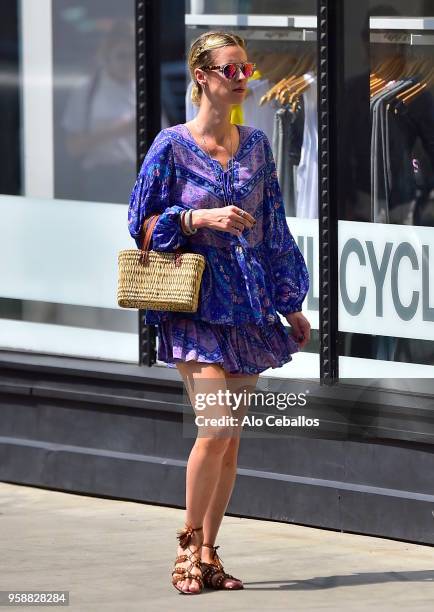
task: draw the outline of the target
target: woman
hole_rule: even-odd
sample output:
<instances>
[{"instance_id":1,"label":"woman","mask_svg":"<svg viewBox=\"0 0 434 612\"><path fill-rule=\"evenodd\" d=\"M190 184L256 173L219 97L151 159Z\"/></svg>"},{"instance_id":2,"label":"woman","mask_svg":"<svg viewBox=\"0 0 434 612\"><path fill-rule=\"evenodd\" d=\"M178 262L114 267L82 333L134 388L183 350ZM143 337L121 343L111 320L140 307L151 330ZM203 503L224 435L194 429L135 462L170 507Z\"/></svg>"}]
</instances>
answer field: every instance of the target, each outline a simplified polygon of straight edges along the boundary
<instances>
[{"instance_id":1,"label":"woman","mask_svg":"<svg viewBox=\"0 0 434 612\"><path fill-rule=\"evenodd\" d=\"M161 131L149 150L133 190L128 213L129 231L140 248L144 219L155 212L161 215L153 231L152 249L169 252L182 245L186 251L204 254L207 264L203 273L197 313L145 311L145 323L158 325L158 358L179 370L196 413L196 394L228 390L233 393L255 388L260 372L283 365L310 340L310 325L300 310L309 287L309 277L305 262L288 228L270 145L262 130L230 124L231 105L243 102L247 81L255 67L248 60L244 41L237 36L220 32L207 32L193 42L189 55L189 68L194 85L191 97L200 110L194 120ZM185 528L178 532L179 546L172 581L181 593L200 593L203 587L228 589L243 588L242 582L224 571L214 543L235 483L240 427L213 428L210 435L199 434L190 454L187 467ZM292 327L294 338L282 323L277 312L285 316ZM231 415L231 405L222 405L219 414ZM239 414L247 411L247 405L242 405Z\"/></svg>"}]
</instances>

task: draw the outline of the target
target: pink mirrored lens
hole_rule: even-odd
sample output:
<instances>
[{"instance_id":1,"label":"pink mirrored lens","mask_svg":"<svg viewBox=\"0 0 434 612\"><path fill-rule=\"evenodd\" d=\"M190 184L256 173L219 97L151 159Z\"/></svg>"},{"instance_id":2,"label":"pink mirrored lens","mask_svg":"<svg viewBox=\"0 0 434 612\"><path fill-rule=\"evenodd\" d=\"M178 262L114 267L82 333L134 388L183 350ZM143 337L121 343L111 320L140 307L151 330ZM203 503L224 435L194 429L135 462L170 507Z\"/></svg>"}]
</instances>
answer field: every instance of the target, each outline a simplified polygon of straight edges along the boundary
<instances>
[{"instance_id":1,"label":"pink mirrored lens","mask_svg":"<svg viewBox=\"0 0 434 612\"><path fill-rule=\"evenodd\" d=\"M227 64L224 69L224 73L225 77L229 79L233 79L235 76L237 71L237 67L236 64Z\"/></svg>"},{"instance_id":2,"label":"pink mirrored lens","mask_svg":"<svg viewBox=\"0 0 434 612\"><path fill-rule=\"evenodd\" d=\"M224 74L226 78L231 79L235 78L237 71L237 64L233 63L227 64L224 68ZM240 65L243 73L246 78L248 78L252 76L254 72L255 66L253 63L246 63Z\"/></svg>"},{"instance_id":3,"label":"pink mirrored lens","mask_svg":"<svg viewBox=\"0 0 434 612\"><path fill-rule=\"evenodd\" d=\"M248 78L252 76L254 71L254 64L252 63L246 63L245 65L244 63L243 72L245 77Z\"/></svg>"}]
</instances>

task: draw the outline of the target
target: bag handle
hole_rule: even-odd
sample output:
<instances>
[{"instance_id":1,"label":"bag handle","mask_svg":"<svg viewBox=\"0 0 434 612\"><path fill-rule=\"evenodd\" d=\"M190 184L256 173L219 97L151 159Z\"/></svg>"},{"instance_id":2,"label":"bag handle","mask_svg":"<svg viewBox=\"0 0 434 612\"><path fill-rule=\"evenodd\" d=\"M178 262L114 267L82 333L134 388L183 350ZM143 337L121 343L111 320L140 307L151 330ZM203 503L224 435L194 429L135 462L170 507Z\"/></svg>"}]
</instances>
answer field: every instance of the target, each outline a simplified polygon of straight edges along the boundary
<instances>
[{"instance_id":1,"label":"bag handle","mask_svg":"<svg viewBox=\"0 0 434 612\"><path fill-rule=\"evenodd\" d=\"M142 253L140 259L140 263L146 264L149 260L149 248L151 241L154 228L161 214L156 214L151 216L144 220L142 232L143 234L143 240L141 249ZM177 268L181 265L181 256L182 250L180 246L175 251L175 258L174 263Z\"/></svg>"}]
</instances>

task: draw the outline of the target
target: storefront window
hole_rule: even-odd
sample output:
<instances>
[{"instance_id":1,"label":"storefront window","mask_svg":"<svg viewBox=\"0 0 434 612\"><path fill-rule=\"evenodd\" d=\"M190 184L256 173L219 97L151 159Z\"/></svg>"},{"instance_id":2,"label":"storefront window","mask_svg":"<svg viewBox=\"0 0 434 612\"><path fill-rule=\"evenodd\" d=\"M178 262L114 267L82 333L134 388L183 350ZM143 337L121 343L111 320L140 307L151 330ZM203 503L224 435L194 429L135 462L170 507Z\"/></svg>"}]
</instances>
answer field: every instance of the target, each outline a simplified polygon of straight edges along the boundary
<instances>
[{"instance_id":1,"label":"storefront window","mask_svg":"<svg viewBox=\"0 0 434 612\"><path fill-rule=\"evenodd\" d=\"M134 0L37 0L6 1L2 7L2 40L10 41L1 58L3 73L10 76L1 83L1 104L9 121L3 123L2 142L10 144L10 155L2 148L2 162L8 170L2 178L0 241L2 251L0 282L0 348L54 354L137 362L137 312L118 309L116 299L118 250L133 246L126 227L126 208L136 175Z\"/></svg>"},{"instance_id":2,"label":"storefront window","mask_svg":"<svg viewBox=\"0 0 434 612\"><path fill-rule=\"evenodd\" d=\"M434 261L434 103L432 74L434 67L434 2L393 2L386 4L371 0L344 17L353 37L348 42L346 94L346 166L343 171L345 190L339 221L340 293L339 327L342 333L340 377L354 377L354 371L365 377L432 377L434 372L434 288L431 280Z\"/></svg>"}]
</instances>

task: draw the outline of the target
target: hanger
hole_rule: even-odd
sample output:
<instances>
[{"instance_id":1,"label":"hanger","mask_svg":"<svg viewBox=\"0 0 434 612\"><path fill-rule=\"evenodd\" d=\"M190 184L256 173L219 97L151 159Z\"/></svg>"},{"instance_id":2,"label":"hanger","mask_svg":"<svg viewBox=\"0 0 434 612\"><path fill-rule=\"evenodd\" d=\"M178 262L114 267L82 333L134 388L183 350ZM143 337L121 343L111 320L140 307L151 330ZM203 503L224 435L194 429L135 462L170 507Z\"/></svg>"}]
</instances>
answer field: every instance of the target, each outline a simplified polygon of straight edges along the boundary
<instances>
[{"instance_id":1,"label":"hanger","mask_svg":"<svg viewBox=\"0 0 434 612\"><path fill-rule=\"evenodd\" d=\"M267 92L260 100L260 106L273 98L277 100L284 105L286 100L290 95L290 103L293 103L294 97L300 95L311 83L306 79L305 75L309 70L312 71L312 66L316 57L312 52L308 52L299 57L295 65L288 76L282 79Z\"/></svg>"},{"instance_id":2,"label":"hanger","mask_svg":"<svg viewBox=\"0 0 434 612\"><path fill-rule=\"evenodd\" d=\"M297 103L299 98L310 86L313 80L313 77L309 79L309 75L306 73L300 80L301 82L297 85L293 85L290 89L283 91L279 97L279 101L282 105L286 103L291 105L293 112L295 112Z\"/></svg>"},{"instance_id":3,"label":"hanger","mask_svg":"<svg viewBox=\"0 0 434 612\"><path fill-rule=\"evenodd\" d=\"M391 80L394 80L400 77L402 73L402 59L397 56L393 56L386 59L384 63L377 65L374 72L376 76L374 82L371 81L370 94L371 98L384 89ZM401 72L398 72L399 68Z\"/></svg>"},{"instance_id":4,"label":"hanger","mask_svg":"<svg viewBox=\"0 0 434 612\"><path fill-rule=\"evenodd\" d=\"M407 104L415 97L425 89L432 84L434 77L434 68L432 68L430 72L423 81L420 82L416 85L402 93L406 94L401 97L403 104Z\"/></svg>"}]
</instances>

